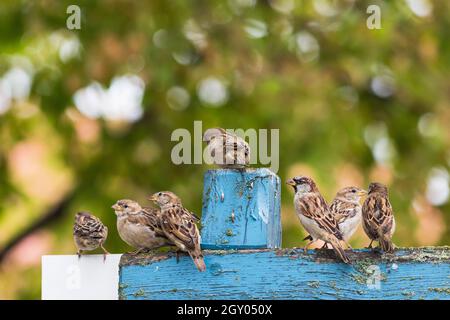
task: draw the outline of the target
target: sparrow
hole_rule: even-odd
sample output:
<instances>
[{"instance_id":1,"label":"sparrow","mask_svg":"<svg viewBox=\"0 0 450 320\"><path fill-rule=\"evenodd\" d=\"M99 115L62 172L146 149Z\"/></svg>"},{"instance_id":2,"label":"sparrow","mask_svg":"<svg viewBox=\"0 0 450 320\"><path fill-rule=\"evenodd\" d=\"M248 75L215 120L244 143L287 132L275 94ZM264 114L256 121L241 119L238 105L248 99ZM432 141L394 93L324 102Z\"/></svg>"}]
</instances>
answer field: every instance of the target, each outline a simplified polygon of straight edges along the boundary
<instances>
[{"instance_id":1,"label":"sparrow","mask_svg":"<svg viewBox=\"0 0 450 320\"><path fill-rule=\"evenodd\" d=\"M166 237L172 241L180 250L188 253L199 271L202 272L206 270L206 266L204 262L203 255L200 246L201 239L198 228L196 224L199 220L197 216L183 207L180 198L173 193L168 191L154 193L149 199L158 205L161 209L161 221L162 229Z\"/></svg>"},{"instance_id":2,"label":"sparrow","mask_svg":"<svg viewBox=\"0 0 450 320\"><path fill-rule=\"evenodd\" d=\"M303 176L297 176L286 182L293 187L295 192L294 204L297 215L302 225L311 236L312 240L304 247L305 253L310 245L319 239L332 246L337 256L345 263L350 264L350 261L345 252L341 244L343 237L336 220L330 211L328 205L320 193L315 183L311 178Z\"/></svg>"},{"instance_id":3,"label":"sparrow","mask_svg":"<svg viewBox=\"0 0 450 320\"><path fill-rule=\"evenodd\" d=\"M339 229L343 236L343 240L347 243L348 241L357 229L361 222L362 216L362 207L360 201L363 196L367 195L367 191L357 187L352 186L350 187L346 187L338 191L330 207L330 211L339 225Z\"/></svg>"},{"instance_id":4,"label":"sparrow","mask_svg":"<svg viewBox=\"0 0 450 320\"><path fill-rule=\"evenodd\" d=\"M352 186L350 187L346 187L338 191L330 207L330 211L337 222L345 243L346 243L349 248L348 241L357 229L362 220L362 207L360 203L361 197L367 195L367 191L357 187ZM303 240L313 240L310 235Z\"/></svg>"},{"instance_id":5,"label":"sparrow","mask_svg":"<svg viewBox=\"0 0 450 320\"><path fill-rule=\"evenodd\" d=\"M373 241L378 241L383 251L390 253L394 251L394 245L391 240L396 226L392 208L388 198L388 191L386 186L380 183L374 182L369 185L368 196L363 205L362 209L363 227L365 232L371 240L368 248L372 248Z\"/></svg>"},{"instance_id":6,"label":"sparrow","mask_svg":"<svg viewBox=\"0 0 450 320\"><path fill-rule=\"evenodd\" d=\"M100 220L100 219L91 214L87 212L78 212L75 217L75 221L73 229L73 235L74 239L77 249L77 254L79 258L80 258L83 251L91 251L101 247L104 253L104 260L106 259L106 255L108 252L103 246L108 234L108 229Z\"/></svg>"},{"instance_id":7,"label":"sparrow","mask_svg":"<svg viewBox=\"0 0 450 320\"><path fill-rule=\"evenodd\" d=\"M247 142L243 139L221 128L211 128L206 130L203 136L203 140L207 143L207 154L213 159L213 163L223 168L228 168L241 169L249 165L250 155L250 148Z\"/></svg>"},{"instance_id":8,"label":"sparrow","mask_svg":"<svg viewBox=\"0 0 450 320\"><path fill-rule=\"evenodd\" d=\"M132 200L124 199L116 202L111 208L114 209L117 216L117 228L120 238L129 245L137 250L132 253L137 254L141 252L147 251L168 245L174 245L165 235L161 226L161 214L160 210L153 208L142 207L136 202Z\"/></svg>"}]
</instances>

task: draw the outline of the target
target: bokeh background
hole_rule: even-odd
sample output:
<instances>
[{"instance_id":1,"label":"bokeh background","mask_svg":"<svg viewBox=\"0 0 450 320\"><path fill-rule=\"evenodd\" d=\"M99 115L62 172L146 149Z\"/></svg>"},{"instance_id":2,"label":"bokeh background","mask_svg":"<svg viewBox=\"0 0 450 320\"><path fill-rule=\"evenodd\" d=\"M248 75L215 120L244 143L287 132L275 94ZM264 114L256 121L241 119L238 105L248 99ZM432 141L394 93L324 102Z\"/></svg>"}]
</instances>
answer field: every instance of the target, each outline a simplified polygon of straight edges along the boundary
<instances>
[{"instance_id":1,"label":"bokeh background","mask_svg":"<svg viewBox=\"0 0 450 320\"><path fill-rule=\"evenodd\" d=\"M400 246L444 245L450 242L449 224L450 106L450 3L446 1L411 0L403 1L261 0L189 1L181 0L121 1L1 0L0 9L0 299L40 299L40 257L45 254L73 254L72 225L77 210L91 210L111 228L106 247L115 253L131 250L118 237L111 205L119 198L131 198L144 202L147 195L158 190L171 189L183 198L185 206L197 213L201 212L202 178L207 165L174 165L170 160L172 130L179 128L193 130L193 120L203 120L203 127L280 129L280 176L283 181L294 175L305 174L315 178L326 198L330 201L339 187L353 184L366 187L370 181L377 180L389 185L398 227L393 241ZM297 220L292 204L292 191L283 185L282 211L284 247L302 246L304 233ZM66 29L67 6L78 3L82 11L81 30ZM369 30L366 25L368 4L380 5L382 30ZM354 247L367 246L368 240L360 229L351 242Z\"/></svg>"}]
</instances>

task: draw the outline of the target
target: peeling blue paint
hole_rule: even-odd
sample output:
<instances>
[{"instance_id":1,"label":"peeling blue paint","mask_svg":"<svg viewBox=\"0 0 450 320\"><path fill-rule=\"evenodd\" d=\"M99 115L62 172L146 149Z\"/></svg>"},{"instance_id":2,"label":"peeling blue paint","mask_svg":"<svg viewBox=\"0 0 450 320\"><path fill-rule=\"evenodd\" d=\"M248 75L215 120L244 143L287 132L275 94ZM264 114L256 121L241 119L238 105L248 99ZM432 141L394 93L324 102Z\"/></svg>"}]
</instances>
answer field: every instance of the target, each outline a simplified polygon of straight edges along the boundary
<instances>
[{"instance_id":1,"label":"peeling blue paint","mask_svg":"<svg viewBox=\"0 0 450 320\"><path fill-rule=\"evenodd\" d=\"M280 191L280 181L279 177L266 168L240 170L224 169L210 170L205 173L204 180L202 224L202 249L239 249L262 248L277 248L281 247Z\"/></svg>"},{"instance_id":2,"label":"peeling blue paint","mask_svg":"<svg viewBox=\"0 0 450 320\"><path fill-rule=\"evenodd\" d=\"M312 250L307 254L295 249L285 249L278 251L265 251L247 252L243 251L207 252L205 256L207 271L203 273L198 272L189 257L183 256L178 264L174 256L145 265L135 264L120 266L120 278L121 298L126 299L339 299L380 299L384 300L405 299L445 299L450 300L450 262L447 249L445 259L428 262L427 255L415 256L409 251L397 251L393 262L387 258L378 258L364 250L357 250L352 256L354 264L350 266L336 261L332 258L321 258L318 250ZM379 270L379 290L374 285L376 279L371 270ZM333 250L323 250L327 255L333 258ZM439 255L441 251L437 250L429 252Z\"/></svg>"},{"instance_id":3,"label":"peeling blue paint","mask_svg":"<svg viewBox=\"0 0 450 320\"><path fill-rule=\"evenodd\" d=\"M280 189L280 178L267 169L248 169L244 171L219 169L206 172L204 180L202 226L202 248L214 250L204 252L207 272L198 272L189 256L182 256L178 264L173 253L152 255L122 256L119 274L119 296L123 299L267 299L403 299L450 299L450 247L397 249L394 255L386 255L366 250L356 250L348 253L353 264L348 266L336 260L333 250L311 250L307 253L295 248L275 250L229 250L233 249L281 248Z\"/></svg>"}]
</instances>

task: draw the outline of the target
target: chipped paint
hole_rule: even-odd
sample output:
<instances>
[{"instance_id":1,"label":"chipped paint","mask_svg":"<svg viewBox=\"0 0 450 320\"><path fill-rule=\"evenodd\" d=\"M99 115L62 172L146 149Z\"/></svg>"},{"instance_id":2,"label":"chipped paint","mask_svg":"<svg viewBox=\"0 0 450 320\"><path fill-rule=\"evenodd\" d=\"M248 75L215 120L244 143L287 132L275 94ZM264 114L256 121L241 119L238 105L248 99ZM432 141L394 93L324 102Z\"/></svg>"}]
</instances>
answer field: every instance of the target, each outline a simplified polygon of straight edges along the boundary
<instances>
[{"instance_id":1,"label":"chipped paint","mask_svg":"<svg viewBox=\"0 0 450 320\"><path fill-rule=\"evenodd\" d=\"M280 194L280 179L267 168L242 170L220 169L206 171L204 178L204 187L202 213L202 247L206 249L221 249L236 248L240 249L251 248L275 248L281 246L280 198L275 195ZM229 237L224 244L224 236ZM232 238L228 235L232 229Z\"/></svg>"},{"instance_id":2,"label":"chipped paint","mask_svg":"<svg viewBox=\"0 0 450 320\"><path fill-rule=\"evenodd\" d=\"M189 256L183 254L177 264L174 252L138 255L133 257L125 255L121 261L120 274L120 297L124 299L218 299L415 299L450 299L450 268L449 247L401 248L390 255L364 249L347 252L354 264L346 265L337 261L332 250L310 250L305 254L302 249L292 248L273 250L204 250L207 271L203 273L197 272ZM383 276L379 289L369 288L366 284L368 275L365 270L372 265L378 266ZM140 289L144 290L145 295L135 295ZM397 269L391 268L395 262ZM158 273L153 272L158 267Z\"/></svg>"}]
</instances>

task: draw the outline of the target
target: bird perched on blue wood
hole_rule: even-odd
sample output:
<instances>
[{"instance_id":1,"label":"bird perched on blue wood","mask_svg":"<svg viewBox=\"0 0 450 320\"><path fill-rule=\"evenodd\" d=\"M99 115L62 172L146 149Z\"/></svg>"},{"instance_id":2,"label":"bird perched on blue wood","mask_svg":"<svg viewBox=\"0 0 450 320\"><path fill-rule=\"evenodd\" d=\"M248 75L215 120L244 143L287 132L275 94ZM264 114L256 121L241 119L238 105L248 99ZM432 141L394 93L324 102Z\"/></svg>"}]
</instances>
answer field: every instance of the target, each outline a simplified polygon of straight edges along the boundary
<instances>
[{"instance_id":1,"label":"bird perched on blue wood","mask_svg":"<svg viewBox=\"0 0 450 320\"><path fill-rule=\"evenodd\" d=\"M123 199L116 202L112 207L114 209L117 216L117 228L119 235L124 242L136 249L132 254L137 254L141 252L147 251L168 245L174 245L165 235L161 226L161 213L159 209L142 207L135 201L127 199Z\"/></svg>"},{"instance_id":2,"label":"bird perched on blue wood","mask_svg":"<svg viewBox=\"0 0 450 320\"><path fill-rule=\"evenodd\" d=\"M380 246L383 251L390 253L394 252L394 245L392 242L392 237L396 227L395 220L393 213L393 210L388 197L388 190L386 186L377 182L369 184L368 196L364 203L362 208L363 226L365 232L371 240L369 247L371 249L373 241L379 241Z\"/></svg>"},{"instance_id":3,"label":"bird perched on blue wood","mask_svg":"<svg viewBox=\"0 0 450 320\"><path fill-rule=\"evenodd\" d=\"M207 153L212 159L213 163L223 168L241 169L247 167L250 161L250 147L246 141L238 136L221 128L210 128L205 131L203 139L207 144Z\"/></svg>"},{"instance_id":4,"label":"bird perched on blue wood","mask_svg":"<svg viewBox=\"0 0 450 320\"><path fill-rule=\"evenodd\" d=\"M108 234L108 229L100 220L100 219L91 214L87 212L78 212L75 217L75 221L73 229L73 233L75 244L76 244L78 257L80 258L83 251L91 251L101 247L104 253L104 260L106 259L106 255L108 252L103 246Z\"/></svg>"},{"instance_id":5,"label":"bird perched on blue wood","mask_svg":"<svg viewBox=\"0 0 450 320\"><path fill-rule=\"evenodd\" d=\"M291 179L286 183L293 187L295 191L294 204L298 218L303 226L310 235L312 239L305 247L305 252L310 245L319 239L332 246L337 256L344 262L349 264L350 262L340 241L343 241L343 236L339 228L337 221L331 213L328 205L320 193L315 183L310 177L299 176Z\"/></svg>"},{"instance_id":6,"label":"bird perched on blue wood","mask_svg":"<svg viewBox=\"0 0 450 320\"><path fill-rule=\"evenodd\" d=\"M161 225L165 235L169 239L182 251L187 252L192 259L198 270L202 272L206 270L206 266L204 262L203 255L200 247L201 237L196 222L200 221L196 215L184 208L181 202L181 199L173 193L168 191L154 193L149 199L157 204L161 209Z\"/></svg>"},{"instance_id":7,"label":"bird perched on blue wood","mask_svg":"<svg viewBox=\"0 0 450 320\"><path fill-rule=\"evenodd\" d=\"M357 187L352 186L350 187L346 187L338 191L330 207L330 212L334 217L338 224L344 240L346 244L357 229L361 222L362 216L362 207L360 201L363 196L367 195L367 191Z\"/></svg>"},{"instance_id":8,"label":"bird perched on blue wood","mask_svg":"<svg viewBox=\"0 0 450 320\"><path fill-rule=\"evenodd\" d=\"M354 186L346 187L338 191L330 207L330 211L337 222L343 237L343 239L349 247L348 242L351 237L357 229L361 222L362 216L362 207L360 201L363 196L367 195L367 191ZM303 240L313 240L310 235Z\"/></svg>"}]
</instances>

